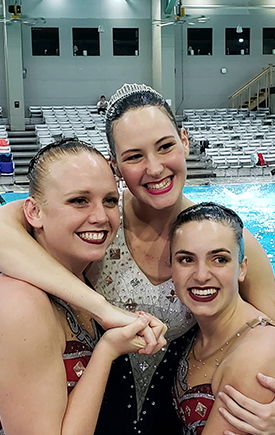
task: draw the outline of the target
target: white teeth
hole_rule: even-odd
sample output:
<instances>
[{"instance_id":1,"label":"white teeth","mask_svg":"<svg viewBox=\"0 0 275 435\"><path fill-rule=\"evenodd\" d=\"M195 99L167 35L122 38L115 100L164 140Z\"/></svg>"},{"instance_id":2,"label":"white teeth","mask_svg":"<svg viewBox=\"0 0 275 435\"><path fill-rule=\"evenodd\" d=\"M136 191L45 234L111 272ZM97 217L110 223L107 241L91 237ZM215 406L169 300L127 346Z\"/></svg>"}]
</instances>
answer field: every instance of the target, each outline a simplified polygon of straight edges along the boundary
<instances>
[{"instance_id":1,"label":"white teeth","mask_svg":"<svg viewBox=\"0 0 275 435\"><path fill-rule=\"evenodd\" d=\"M79 237L82 239L87 240L102 240L104 238L105 234L104 232L96 233L88 233L84 232L86 233L79 233Z\"/></svg>"},{"instance_id":2,"label":"white teeth","mask_svg":"<svg viewBox=\"0 0 275 435\"><path fill-rule=\"evenodd\" d=\"M191 289L191 293L197 296L207 296L215 294L217 291L217 289L211 288L202 290L198 289Z\"/></svg>"},{"instance_id":3,"label":"white teeth","mask_svg":"<svg viewBox=\"0 0 275 435\"><path fill-rule=\"evenodd\" d=\"M147 186L150 190L159 190L163 189L167 187L171 184L171 180L172 179L168 178L164 180L160 183L154 183L156 184L151 183L148 183Z\"/></svg>"}]
</instances>

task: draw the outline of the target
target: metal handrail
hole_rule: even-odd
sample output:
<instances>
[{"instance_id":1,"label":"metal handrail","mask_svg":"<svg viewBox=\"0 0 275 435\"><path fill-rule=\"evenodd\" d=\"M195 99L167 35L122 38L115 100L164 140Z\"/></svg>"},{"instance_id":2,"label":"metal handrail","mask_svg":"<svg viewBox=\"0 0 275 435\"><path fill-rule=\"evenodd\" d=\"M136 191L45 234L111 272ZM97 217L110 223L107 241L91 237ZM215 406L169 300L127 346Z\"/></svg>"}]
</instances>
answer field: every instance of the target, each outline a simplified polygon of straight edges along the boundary
<instances>
[{"instance_id":1,"label":"metal handrail","mask_svg":"<svg viewBox=\"0 0 275 435\"><path fill-rule=\"evenodd\" d=\"M242 97L247 90L248 92L248 100L250 103L251 95L251 89L254 84L258 85L257 86L257 91L253 93L257 99L257 107L259 104L259 98L261 90L262 87L264 87L265 88L266 98L268 100L270 96L270 88L272 87L273 65L274 64L269 64L267 67L263 68L263 70L252 79L250 80L244 85L232 94L229 98L231 101L231 106L234 107L234 102L236 98L240 97L240 98L242 102ZM260 86L260 80L264 78L265 80L265 85L263 86Z\"/></svg>"}]
</instances>

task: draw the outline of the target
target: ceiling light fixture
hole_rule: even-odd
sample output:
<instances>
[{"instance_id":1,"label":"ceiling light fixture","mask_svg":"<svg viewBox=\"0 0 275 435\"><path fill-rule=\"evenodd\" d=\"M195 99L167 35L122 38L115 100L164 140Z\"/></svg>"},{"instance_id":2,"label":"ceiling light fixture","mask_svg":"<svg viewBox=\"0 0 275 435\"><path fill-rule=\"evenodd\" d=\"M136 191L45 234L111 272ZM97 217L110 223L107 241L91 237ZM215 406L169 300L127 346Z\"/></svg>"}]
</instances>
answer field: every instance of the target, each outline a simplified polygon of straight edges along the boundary
<instances>
[{"instance_id":1,"label":"ceiling light fixture","mask_svg":"<svg viewBox=\"0 0 275 435\"><path fill-rule=\"evenodd\" d=\"M204 16L200 17L198 19L199 24L200 23L204 23L208 21L208 18Z\"/></svg>"}]
</instances>

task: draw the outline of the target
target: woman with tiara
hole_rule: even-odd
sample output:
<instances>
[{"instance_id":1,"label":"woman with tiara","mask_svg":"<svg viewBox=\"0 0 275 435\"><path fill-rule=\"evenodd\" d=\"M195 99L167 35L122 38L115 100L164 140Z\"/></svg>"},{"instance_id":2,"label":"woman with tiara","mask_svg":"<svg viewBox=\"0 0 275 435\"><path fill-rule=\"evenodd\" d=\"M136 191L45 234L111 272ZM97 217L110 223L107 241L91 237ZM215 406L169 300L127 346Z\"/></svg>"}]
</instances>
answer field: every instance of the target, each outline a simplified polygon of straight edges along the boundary
<instances>
[{"instance_id":1,"label":"woman with tiara","mask_svg":"<svg viewBox=\"0 0 275 435\"><path fill-rule=\"evenodd\" d=\"M143 310L149 312L164 322L169 329L166 335L167 345L155 355L134 355L119 358L113 365L102 406L96 433L105 435L118 426L121 434L179 434L181 430L172 405L171 394L172 380L185 344L184 333L190 329L195 321L193 315L176 297L172 280L169 259L169 231L178 214L192 204L183 194L186 175L186 160L189 150L185 129L179 130L174 115L162 96L147 85L126 84L114 94L110 100L106 116L106 128L112 164L117 176L124 179L127 187L121 194L121 224L116 238L102 261L93 263L86 273L96 291L117 307L130 311ZM107 328L121 322L118 314L105 316L100 303L94 301L95 295L47 256L28 235L19 202L6 205L0 211L0 246L6 246L0 252L0 267L5 273L27 281L89 311L103 327ZM275 286L272 268L262 248L249 232L245 231L245 251L249 261L248 273L240 289L242 296L272 318L274 313ZM251 419L249 426L251 434L258 434L262 423ZM242 410L238 408L240 420L235 421L236 430L241 420L250 418L243 415ZM262 409L257 413L258 405L253 403L254 414L261 415ZM275 404L272 404L270 414L275 415ZM77 286L79 298L74 297Z\"/></svg>"}]
</instances>

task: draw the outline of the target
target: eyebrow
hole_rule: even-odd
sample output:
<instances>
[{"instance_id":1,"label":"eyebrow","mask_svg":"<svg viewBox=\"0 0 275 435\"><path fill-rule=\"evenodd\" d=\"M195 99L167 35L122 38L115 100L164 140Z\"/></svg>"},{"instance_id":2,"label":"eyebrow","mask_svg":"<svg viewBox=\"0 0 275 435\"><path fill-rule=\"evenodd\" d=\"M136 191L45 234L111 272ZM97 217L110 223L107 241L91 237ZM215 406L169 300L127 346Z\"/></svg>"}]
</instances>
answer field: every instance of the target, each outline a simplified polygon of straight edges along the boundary
<instances>
[{"instance_id":1,"label":"eyebrow","mask_svg":"<svg viewBox=\"0 0 275 435\"><path fill-rule=\"evenodd\" d=\"M65 196L78 195L90 195L92 192L88 190L75 190L77 191L72 191L65 194ZM119 193L115 190L113 191L107 192L106 196L112 195L110 196L115 196L119 197Z\"/></svg>"},{"instance_id":2,"label":"eyebrow","mask_svg":"<svg viewBox=\"0 0 275 435\"><path fill-rule=\"evenodd\" d=\"M123 155L130 153L141 152L141 151L140 147L139 149L135 148L137 149L129 149L121 153L121 156L125 156Z\"/></svg>"},{"instance_id":3,"label":"eyebrow","mask_svg":"<svg viewBox=\"0 0 275 435\"><path fill-rule=\"evenodd\" d=\"M168 135L166 136L165 136L159 139L156 143L157 144L158 144L163 141L169 139L175 139L175 136L173 135Z\"/></svg>"},{"instance_id":4,"label":"eyebrow","mask_svg":"<svg viewBox=\"0 0 275 435\"><path fill-rule=\"evenodd\" d=\"M208 256L210 254L215 254L225 252L231 255L231 251L225 248L220 248L207 252ZM197 255L193 252L184 250L179 250L175 252L175 255L183 254L188 255Z\"/></svg>"},{"instance_id":5,"label":"eyebrow","mask_svg":"<svg viewBox=\"0 0 275 435\"><path fill-rule=\"evenodd\" d=\"M164 136L155 142L155 145L157 145L163 141L169 139L175 139L175 136L173 135L166 135L168 136ZM141 149L140 148L137 148L133 149L129 149L125 151L122 154L121 152L121 156L123 156L128 153L137 152L141 152Z\"/></svg>"}]
</instances>

